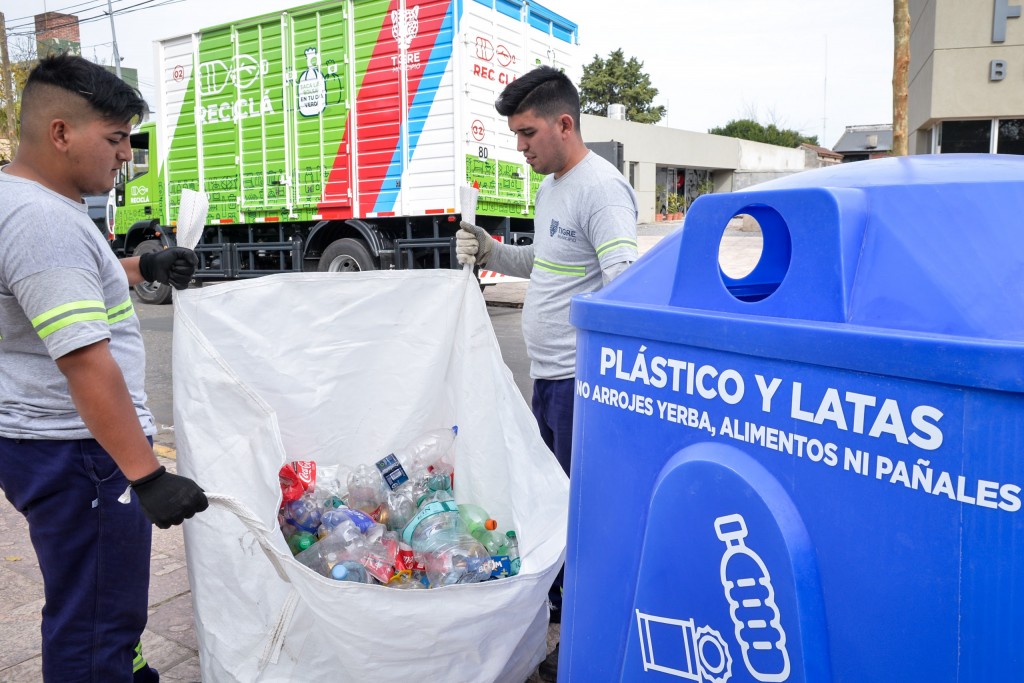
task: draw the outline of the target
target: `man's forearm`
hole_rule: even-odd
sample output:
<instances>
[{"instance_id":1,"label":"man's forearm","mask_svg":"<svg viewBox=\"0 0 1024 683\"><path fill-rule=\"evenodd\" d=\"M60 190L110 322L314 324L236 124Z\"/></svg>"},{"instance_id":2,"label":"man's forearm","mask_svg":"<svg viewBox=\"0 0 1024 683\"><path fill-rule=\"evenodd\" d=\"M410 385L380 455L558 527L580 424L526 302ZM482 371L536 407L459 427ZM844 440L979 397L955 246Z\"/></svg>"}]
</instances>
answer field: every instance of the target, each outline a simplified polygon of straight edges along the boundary
<instances>
[{"instance_id":1,"label":"man's forearm","mask_svg":"<svg viewBox=\"0 0 1024 683\"><path fill-rule=\"evenodd\" d=\"M159 464L139 422L135 408L120 368L109 351L107 341L101 341L74 351L58 359L56 364L67 379L72 401L92 435L111 456L128 480L136 480L156 470Z\"/></svg>"},{"instance_id":2,"label":"man's forearm","mask_svg":"<svg viewBox=\"0 0 1024 683\"><path fill-rule=\"evenodd\" d=\"M139 265L140 257L130 257L120 259L120 263L126 274L130 287L144 281Z\"/></svg>"},{"instance_id":3,"label":"man's forearm","mask_svg":"<svg viewBox=\"0 0 1024 683\"><path fill-rule=\"evenodd\" d=\"M529 278L533 268L534 250L533 245L517 246L513 245L495 244L487 262L481 266L483 269L490 270L514 277Z\"/></svg>"}]
</instances>

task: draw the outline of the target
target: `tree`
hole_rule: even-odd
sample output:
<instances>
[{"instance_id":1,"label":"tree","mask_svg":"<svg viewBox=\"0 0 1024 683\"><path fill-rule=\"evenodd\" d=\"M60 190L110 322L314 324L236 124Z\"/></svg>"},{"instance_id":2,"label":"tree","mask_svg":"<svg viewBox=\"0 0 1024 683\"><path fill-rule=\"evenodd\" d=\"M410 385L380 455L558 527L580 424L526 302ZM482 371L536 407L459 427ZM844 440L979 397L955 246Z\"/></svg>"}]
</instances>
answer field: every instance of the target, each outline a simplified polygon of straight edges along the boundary
<instances>
[{"instance_id":1,"label":"tree","mask_svg":"<svg viewBox=\"0 0 1024 683\"><path fill-rule=\"evenodd\" d=\"M908 77L910 57L909 37L910 29L909 0L894 0L894 63L892 84L893 90L893 143L892 154L901 156L908 154L908 113L907 109L908 89Z\"/></svg>"},{"instance_id":2,"label":"tree","mask_svg":"<svg viewBox=\"0 0 1024 683\"><path fill-rule=\"evenodd\" d=\"M803 143L818 145L818 136L803 136L797 131L779 128L774 122L766 126L751 118L744 119L731 120L724 126L713 128L707 131L712 134L738 138L786 147L796 147Z\"/></svg>"},{"instance_id":3,"label":"tree","mask_svg":"<svg viewBox=\"0 0 1024 683\"><path fill-rule=\"evenodd\" d=\"M36 62L30 46L26 41L12 41L5 46L8 52L8 58L6 65L9 70L9 75L3 74L4 69L0 68L0 79L5 77L8 87L0 87L0 137L5 137L9 142L9 149L10 159L16 153L20 136L20 96L30 71ZM0 153L1 158L7 153ZM13 116L8 115L13 112Z\"/></svg>"},{"instance_id":4,"label":"tree","mask_svg":"<svg viewBox=\"0 0 1024 683\"><path fill-rule=\"evenodd\" d=\"M643 63L632 57L627 60L620 49L611 52L606 60L595 55L593 61L584 67L580 85L581 109L583 113L605 115L610 104L625 104L627 120L642 123L656 123L664 117L667 109L663 106L651 106L659 91L651 85L650 78L643 70Z\"/></svg>"}]
</instances>

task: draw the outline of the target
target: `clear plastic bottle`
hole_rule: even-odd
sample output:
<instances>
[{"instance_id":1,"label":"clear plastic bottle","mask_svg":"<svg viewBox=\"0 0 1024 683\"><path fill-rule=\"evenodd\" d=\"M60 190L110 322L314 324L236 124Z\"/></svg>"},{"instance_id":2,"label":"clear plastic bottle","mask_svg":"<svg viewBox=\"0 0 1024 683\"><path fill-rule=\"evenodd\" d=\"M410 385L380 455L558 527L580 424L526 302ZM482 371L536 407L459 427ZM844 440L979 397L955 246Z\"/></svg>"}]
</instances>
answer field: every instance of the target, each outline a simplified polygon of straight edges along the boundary
<instances>
[{"instance_id":1,"label":"clear plastic bottle","mask_svg":"<svg viewBox=\"0 0 1024 683\"><path fill-rule=\"evenodd\" d=\"M429 472L425 484L426 488L433 491L440 490L446 490L450 491L454 489L454 467L443 460L439 460L429 467Z\"/></svg>"},{"instance_id":2,"label":"clear plastic bottle","mask_svg":"<svg viewBox=\"0 0 1024 683\"><path fill-rule=\"evenodd\" d=\"M374 468L365 464L359 464L349 475L347 479L348 495L347 504L349 508L360 510L379 522L382 513L385 496L385 491L379 472Z\"/></svg>"},{"instance_id":3,"label":"clear plastic bottle","mask_svg":"<svg viewBox=\"0 0 1024 683\"><path fill-rule=\"evenodd\" d=\"M329 577L339 581L345 581L361 583L372 583L366 570L358 561L346 560L335 564L331 569Z\"/></svg>"},{"instance_id":4,"label":"clear plastic bottle","mask_svg":"<svg viewBox=\"0 0 1024 683\"><path fill-rule=\"evenodd\" d=\"M412 491L411 487L402 487L397 490L389 492L387 496L386 507L387 516L385 520L388 528L397 531L401 531L415 515L417 511L417 505L411 497Z\"/></svg>"},{"instance_id":5,"label":"clear plastic bottle","mask_svg":"<svg viewBox=\"0 0 1024 683\"><path fill-rule=\"evenodd\" d=\"M415 559L423 565L431 587L485 581L490 577L494 564L486 548L470 535L458 512L458 507L452 500L431 500L423 505L415 518L408 524L403 532L403 540L413 548Z\"/></svg>"},{"instance_id":6,"label":"clear plastic bottle","mask_svg":"<svg viewBox=\"0 0 1024 683\"><path fill-rule=\"evenodd\" d=\"M450 450L458 431L457 425L447 429L435 429L420 435L401 448L378 461L376 465L387 487L394 490L411 479L415 480L427 476L430 466L439 461Z\"/></svg>"},{"instance_id":7,"label":"clear plastic bottle","mask_svg":"<svg viewBox=\"0 0 1024 683\"><path fill-rule=\"evenodd\" d=\"M330 577L333 567L340 562L349 561L360 563L365 553L365 542L362 534L354 523L346 517L342 516L335 525L330 528L328 533L307 550L297 555L296 559L304 565L325 576Z\"/></svg>"}]
</instances>

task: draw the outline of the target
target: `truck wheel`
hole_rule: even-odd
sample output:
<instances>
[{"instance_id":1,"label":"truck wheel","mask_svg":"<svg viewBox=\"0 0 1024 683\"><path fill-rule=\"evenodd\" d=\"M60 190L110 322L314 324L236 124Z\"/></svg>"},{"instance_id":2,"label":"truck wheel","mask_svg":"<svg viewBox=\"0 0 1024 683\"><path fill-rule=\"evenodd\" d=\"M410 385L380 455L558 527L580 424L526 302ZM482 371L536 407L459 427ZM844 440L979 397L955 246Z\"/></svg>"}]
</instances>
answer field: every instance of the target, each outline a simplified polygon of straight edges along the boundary
<instances>
[{"instance_id":1,"label":"truck wheel","mask_svg":"<svg viewBox=\"0 0 1024 683\"><path fill-rule=\"evenodd\" d=\"M348 238L333 241L324 251L317 267L318 272L348 272L371 271L377 268L367 247L359 240Z\"/></svg>"},{"instance_id":2,"label":"truck wheel","mask_svg":"<svg viewBox=\"0 0 1024 683\"><path fill-rule=\"evenodd\" d=\"M148 304L159 305L166 304L171 301L172 289L170 285L143 281L134 286L135 292L141 301ZM133 252L133 256L140 256L144 254L160 251L164 248L158 240L147 240L140 243Z\"/></svg>"}]
</instances>

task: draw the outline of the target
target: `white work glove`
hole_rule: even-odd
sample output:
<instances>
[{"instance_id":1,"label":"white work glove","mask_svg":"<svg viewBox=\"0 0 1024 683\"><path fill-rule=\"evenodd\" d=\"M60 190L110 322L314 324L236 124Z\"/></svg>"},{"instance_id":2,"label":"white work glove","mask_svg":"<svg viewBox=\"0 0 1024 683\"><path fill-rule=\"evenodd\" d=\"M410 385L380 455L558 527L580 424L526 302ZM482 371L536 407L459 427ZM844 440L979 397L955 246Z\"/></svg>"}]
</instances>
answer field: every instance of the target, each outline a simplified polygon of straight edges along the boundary
<instances>
[{"instance_id":1,"label":"white work glove","mask_svg":"<svg viewBox=\"0 0 1024 683\"><path fill-rule=\"evenodd\" d=\"M460 228L456 234L456 254L459 264L484 265L492 251L494 240L484 229L466 221L461 221Z\"/></svg>"}]
</instances>

